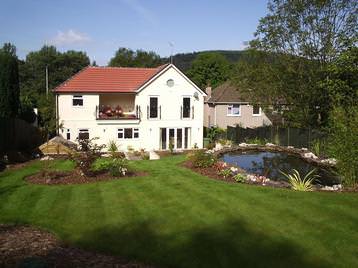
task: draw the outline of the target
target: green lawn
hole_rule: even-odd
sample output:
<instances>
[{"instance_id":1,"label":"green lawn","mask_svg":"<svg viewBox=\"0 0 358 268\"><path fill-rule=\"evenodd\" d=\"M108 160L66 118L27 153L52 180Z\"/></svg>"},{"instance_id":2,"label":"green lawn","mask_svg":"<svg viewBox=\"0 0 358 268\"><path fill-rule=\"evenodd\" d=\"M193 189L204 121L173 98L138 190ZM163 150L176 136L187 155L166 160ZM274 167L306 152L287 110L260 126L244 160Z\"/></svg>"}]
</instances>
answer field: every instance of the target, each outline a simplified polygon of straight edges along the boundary
<instances>
[{"instance_id":1,"label":"green lawn","mask_svg":"<svg viewBox=\"0 0 358 268\"><path fill-rule=\"evenodd\" d=\"M141 161L132 163L137 169L149 171L150 176L82 185L60 186L44 186L27 184L22 178L37 171L41 163L37 162L21 170L9 171L0 174L0 223L24 223L42 227L55 233L63 240L82 247L167 267L237 267L241 266L310 267L358 267L358 194L353 194L308 192L304 193L281 189L274 189L238 184L230 184L205 178L177 165L185 158L178 156L155 161ZM67 161L57 161L56 168L68 169L73 166Z\"/></svg>"}]
</instances>

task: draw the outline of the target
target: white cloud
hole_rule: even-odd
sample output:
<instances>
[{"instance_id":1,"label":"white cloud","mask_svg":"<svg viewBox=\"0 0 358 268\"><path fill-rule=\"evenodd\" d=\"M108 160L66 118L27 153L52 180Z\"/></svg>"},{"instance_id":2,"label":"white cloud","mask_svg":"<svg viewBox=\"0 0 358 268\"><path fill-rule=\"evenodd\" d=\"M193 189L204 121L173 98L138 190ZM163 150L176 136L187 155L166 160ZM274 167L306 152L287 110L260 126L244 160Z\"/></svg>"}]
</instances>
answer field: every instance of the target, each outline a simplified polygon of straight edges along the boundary
<instances>
[{"instance_id":1,"label":"white cloud","mask_svg":"<svg viewBox=\"0 0 358 268\"><path fill-rule=\"evenodd\" d=\"M86 34L79 32L76 31L72 29L68 29L70 30L64 32L60 31L58 31L57 35L53 38L51 39L50 43L54 45L63 45L82 44L91 41L91 38Z\"/></svg>"},{"instance_id":2,"label":"white cloud","mask_svg":"<svg viewBox=\"0 0 358 268\"><path fill-rule=\"evenodd\" d=\"M141 17L149 22L154 24L156 20L152 12L141 4L138 0L121 0L121 2L127 5Z\"/></svg>"}]
</instances>

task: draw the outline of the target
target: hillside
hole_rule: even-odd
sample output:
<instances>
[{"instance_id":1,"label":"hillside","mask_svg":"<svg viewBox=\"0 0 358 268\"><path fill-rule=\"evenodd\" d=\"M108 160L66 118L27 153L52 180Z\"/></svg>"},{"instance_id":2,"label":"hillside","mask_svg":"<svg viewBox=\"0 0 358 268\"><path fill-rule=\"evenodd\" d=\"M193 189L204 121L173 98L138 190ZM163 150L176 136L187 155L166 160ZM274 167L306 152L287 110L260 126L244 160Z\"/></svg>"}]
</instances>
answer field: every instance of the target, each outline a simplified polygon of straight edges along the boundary
<instances>
[{"instance_id":1,"label":"hillside","mask_svg":"<svg viewBox=\"0 0 358 268\"><path fill-rule=\"evenodd\" d=\"M245 51L233 50L212 50L210 51L203 51L188 53L183 53L175 54L173 57L173 63L181 70L185 72L190 68L191 64L199 54L204 53L212 52L219 53L225 56L229 62L234 62L232 63L239 61L245 53ZM163 59L164 63L169 61L168 57Z\"/></svg>"}]
</instances>

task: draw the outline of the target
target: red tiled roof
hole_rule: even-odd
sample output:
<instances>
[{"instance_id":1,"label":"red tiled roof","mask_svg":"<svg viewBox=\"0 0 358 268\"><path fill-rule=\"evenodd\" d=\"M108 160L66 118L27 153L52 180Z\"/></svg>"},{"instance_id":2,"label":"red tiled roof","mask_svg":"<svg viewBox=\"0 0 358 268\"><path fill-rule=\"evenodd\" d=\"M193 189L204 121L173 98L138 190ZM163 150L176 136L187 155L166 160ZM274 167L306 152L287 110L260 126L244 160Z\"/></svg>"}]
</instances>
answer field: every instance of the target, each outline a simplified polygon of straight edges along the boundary
<instances>
[{"instance_id":1,"label":"red tiled roof","mask_svg":"<svg viewBox=\"0 0 358 268\"><path fill-rule=\"evenodd\" d=\"M94 67L90 66L85 68L54 89L54 91L58 93L75 92L134 92L141 86L166 67L167 63L156 68L141 68L119 67Z\"/></svg>"}]
</instances>

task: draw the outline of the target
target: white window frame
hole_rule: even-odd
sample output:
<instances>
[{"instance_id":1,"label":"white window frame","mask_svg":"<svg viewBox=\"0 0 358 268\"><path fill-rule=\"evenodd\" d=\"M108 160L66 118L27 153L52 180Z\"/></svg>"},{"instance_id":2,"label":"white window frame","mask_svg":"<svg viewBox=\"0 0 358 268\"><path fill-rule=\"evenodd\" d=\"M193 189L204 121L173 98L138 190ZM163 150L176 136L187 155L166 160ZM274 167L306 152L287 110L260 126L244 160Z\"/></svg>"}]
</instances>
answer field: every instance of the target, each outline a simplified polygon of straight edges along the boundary
<instances>
[{"instance_id":1,"label":"white window frame","mask_svg":"<svg viewBox=\"0 0 358 268\"><path fill-rule=\"evenodd\" d=\"M183 96L182 97L182 101L181 105L182 109L181 114L182 112L181 117L183 120L187 120L191 119L192 115L192 101L191 96L185 95ZM184 117L184 98L189 98L190 102L189 109L189 115L188 117Z\"/></svg>"},{"instance_id":2,"label":"white window frame","mask_svg":"<svg viewBox=\"0 0 358 268\"><path fill-rule=\"evenodd\" d=\"M83 95L73 95L72 98L72 107L80 108L84 106L84 100ZM82 105L74 105L73 102L75 100L82 100Z\"/></svg>"},{"instance_id":3,"label":"white window frame","mask_svg":"<svg viewBox=\"0 0 358 268\"><path fill-rule=\"evenodd\" d=\"M148 113L149 113L148 116L148 120L159 120L160 118L160 112L159 97L158 95L151 95L149 96L148 97L148 108L149 106ZM151 117L150 114L150 99L152 98L156 98L157 100L157 117Z\"/></svg>"},{"instance_id":4,"label":"white window frame","mask_svg":"<svg viewBox=\"0 0 358 268\"><path fill-rule=\"evenodd\" d=\"M117 137L118 139L124 139L124 128L121 128L117 129ZM120 138L119 135L120 134L122 134L122 137Z\"/></svg>"},{"instance_id":5,"label":"white window frame","mask_svg":"<svg viewBox=\"0 0 358 268\"><path fill-rule=\"evenodd\" d=\"M66 140L71 140L71 132L70 129L67 129L67 132L66 132ZM68 135L70 135L68 136ZM68 137L69 137L69 138Z\"/></svg>"},{"instance_id":6,"label":"white window frame","mask_svg":"<svg viewBox=\"0 0 358 268\"><path fill-rule=\"evenodd\" d=\"M133 139L139 139L140 135L139 137L139 128L133 128L133 133L132 131L133 135ZM135 137L135 134L138 134L138 137Z\"/></svg>"},{"instance_id":7,"label":"white window frame","mask_svg":"<svg viewBox=\"0 0 358 268\"><path fill-rule=\"evenodd\" d=\"M232 105L228 105L227 108L227 116L235 116L233 117L237 116L241 116L241 105L239 104L230 104ZM239 106L239 114L233 114L233 110L234 106L238 106L237 105ZM229 108L231 108L231 113L229 113Z\"/></svg>"},{"instance_id":8,"label":"white window frame","mask_svg":"<svg viewBox=\"0 0 358 268\"><path fill-rule=\"evenodd\" d=\"M117 131L117 139L123 140L138 139L139 139L140 135L139 137L139 128L132 128L128 127L126 128L118 128ZM132 131L132 136L129 138L125 138L125 129L131 129ZM138 134L138 137L135 137L135 133ZM119 137L119 134L122 134L122 138Z\"/></svg>"},{"instance_id":9,"label":"white window frame","mask_svg":"<svg viewBox=\"0 0 358 268\"><path fill-rule=\"evenodd\" d=\"M259 113L255 114L254 111L254 105L252 105L252 116L257 117L257 116L261 116L262 114L262 110L260 106L259 107Z\"/></svg>"},{"instance_id":10,"label":"white window frame","mask_svg":"<svg viewBox=\"0 0 358 268\"><path fill-rule=\"evenodd\" d=\"M78 129L78 136L77 136L79 140L80 133L88 133L88 139L90 139L90 133L88 127L87 129L84 128Z\"/></svg>"}]
</instances>

